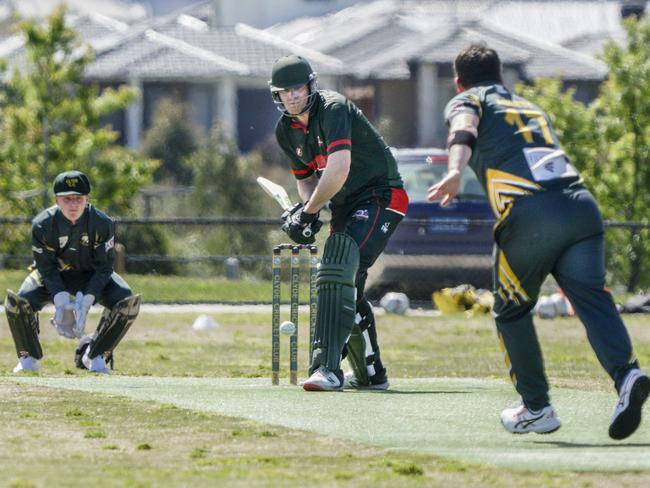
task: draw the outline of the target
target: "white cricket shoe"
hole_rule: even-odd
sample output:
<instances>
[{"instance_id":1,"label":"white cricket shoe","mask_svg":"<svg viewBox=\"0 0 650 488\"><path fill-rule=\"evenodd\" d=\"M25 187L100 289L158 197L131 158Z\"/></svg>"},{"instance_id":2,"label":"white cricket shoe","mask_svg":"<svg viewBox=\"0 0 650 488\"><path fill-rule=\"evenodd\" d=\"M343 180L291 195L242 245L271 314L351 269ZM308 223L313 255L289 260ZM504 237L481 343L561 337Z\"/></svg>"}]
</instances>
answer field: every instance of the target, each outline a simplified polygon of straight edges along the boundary
<instances>
[{"instance_id":1,"label":"white cricket shoe","mask_svg":"<svg viewBox=\"0 0 650 488\"><path fill-rule=\"evenodd\" d=\"M373 377L370 378L370 382L367 384L360 382L356 377L352 371L346 373L344 379L344 388L347 389L365 390L380 391L386 391L389 387L389 382L386 376L383 377L383 381L377 382L373 382Z\"/></svg>"},{"instance_id":2,"label":"white cricket shoe","mask_svg":"<svg viewBox=\"0 0 650 488\"><path fill-rule=\"evenodd\" d=\"M619 400L615 408L609 428L609 436L613 439L620 440L632 435L640 424L641 420L642 407L650 392L650 378L641 370L636 368L630 370L627 374L620 389Z\"/></svg>"},{"instance_id":3,"label":"white cricket shoe","mask_svg":"<svg viewBox=\"0 0 650 488\"><path fill-rule=\"evenodd\" d=\"M330 371L323 366L321 366L302 384L305 391L340 391L344 388L336 374Z\"/></svg>"},{"instance_id":4,"label":"white cricket shoe","mask_svg":"<svg viewBox=\"0 0 650 488\"><path fill-rule=\"evenodd\" d=\"M19 361L13 370L13 373L19 373L27 371L32 372L36 372L39 368L39 364L38 360L30 356L26 356L24 357L20 357Z\"/></svg>"},{"instance_id":5,"label":"white cricket shoe","mask_svg":"<svg viewBox=\"0 0 650 488\"><path fill-rule=\"evenodd\" d=\"M561 427L561 423L552 405L549 405L537 411L530 410L523 404L516 407L510 408L503 410L500 417L502 425L507 431L517 434L523 434L533 432L544 434L551 433L557 430Z\"/></svg>"},{"instance_id":6,"label":"white cricket shoe","mask_svg":"<svg viewBox=\"0 0 650 488\"><path fill-rule=\"evenodd\" d=\"M107 366L104 358L102 354L90 359L88 355L90 348L91 347L87 347L85 352L82 358L82 362L87 369L92 372L100 373L105 374L111 374Z\"/></svg>"}]
</instances>

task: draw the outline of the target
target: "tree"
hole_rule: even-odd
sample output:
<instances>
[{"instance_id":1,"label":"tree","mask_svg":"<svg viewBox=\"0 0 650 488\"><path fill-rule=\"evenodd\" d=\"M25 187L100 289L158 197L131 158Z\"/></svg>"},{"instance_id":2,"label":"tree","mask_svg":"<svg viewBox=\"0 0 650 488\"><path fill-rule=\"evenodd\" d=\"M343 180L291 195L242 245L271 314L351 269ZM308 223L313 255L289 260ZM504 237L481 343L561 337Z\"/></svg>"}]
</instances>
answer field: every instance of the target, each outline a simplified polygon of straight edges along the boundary
<instances>
[{"instance_id":1,"label":"tree","mask_svg":"<svg viewBox=\"0 0 650 488\"><path fill-rule=\"evenodd\" d=\"M186 158L198 148L200 138L197 130L189 119L186 106L169 98L164 98L157 103L153 116L153 124L146 134L143 142L142 149L143 154L161 161L160 165L154 174L155 181L162 181L166 180L181 184L190 184L192 179L192 169L186 162Z\"/></svg>"},{"instance_id":2,"label":"tree","mask_svg":"<svg viewBox=\"0 0 650 488\"><path fill-rule=\"evenodd\" d=\"M228 217L265 215L265 198L255 181L261 166L261 159L258 154L253 153L245 157L240 155L234 141L225 136L219 126L215 125L210 136L188 160L193 170L194 178L194 190L192 197L196 214L200 216L219 216ZM222 226L216 231L202 237L201 241L210 254L227 254L231 255L268 253L267 230L255 225L234 225Z\"/></svg>"},{"instance_id":3,"label":"tree","mask_svg":"<svg viewBox=\"0 0 650 488\"><path fill-rule=\"evenodd\" d=\"M606 45L602 59L608 67L608 79L601 87L598 98L587 106L573 99L573 90L563 92L560 80L536 80L532 86L518 86L517 90L549 113L564 148L585 179L587 186L598 200L605 218L629 222L648 221L648 209L650 205L650 103L650 23L647 18L632 17L625 20L624 26L627 32L627 42L624 46L611 41ZM650 284L650 262L650 233L647 229L633 228L629 229L611 229L607 231L608 270L616 280L624 283L629 292Z\"/></svg>"},{"instance_id":4,"label":"tree","mask_svg":"<svg viewBox=\"0 0 650 488\"><path fill-rule=\"evenodd\" d=\"M149 182L156 163L141 157L116 144L118 134L109 127L101 127L101 118L126 107L137 94L130 88L106 89L100 95L97 88L83 83L82 76L93 55L90 48L82 44L75 32L65 24L65 9L61 7L48 17L44 25L31 21L22 22L20 28L25 38L25 66L14 70L3 89L1 101L0 132L0 205L9 214L33 215L51 203L51 183L54 176L62 171L74 168L86 172L94 186L91 198L98 206L112 213L126 214L132 210L133 198L138 189Z\"/></svg>"}]
</instances>

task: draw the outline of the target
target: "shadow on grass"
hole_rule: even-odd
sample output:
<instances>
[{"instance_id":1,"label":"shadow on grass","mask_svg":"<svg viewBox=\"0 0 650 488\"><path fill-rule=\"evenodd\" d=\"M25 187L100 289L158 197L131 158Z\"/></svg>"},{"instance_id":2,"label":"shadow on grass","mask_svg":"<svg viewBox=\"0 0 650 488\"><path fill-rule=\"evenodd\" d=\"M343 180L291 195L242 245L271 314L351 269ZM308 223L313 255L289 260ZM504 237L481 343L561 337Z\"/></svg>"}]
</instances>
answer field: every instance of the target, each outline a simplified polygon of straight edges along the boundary
<instances>
[{"instance_id":1,"label":"shadow on grass","mask_svg":"<svg viewBox=\"0 0 650 488\"><path fill-rule=\"evenodd\" d=\"M582 443L562 441L533 441L534 444L553 445L557 447L572 448L642 448L646 448L650 447L650 443L600 443L596 444L592 443Z\"/></svg>"},{"instance_id":2,"label":"shadow on grass","mask_svg":"<svg viewBox=\"0 0 650 488\"><path fill-rule=\"evenodd\" d=\"M436 390L397 390L393 389L387 390L378 390L364 389L354 390L346 389L345 392L352 391L363 393L384 394L414 395L423 394L475 394L480 392L458 391Z\"/></svg>"}]
</instances>

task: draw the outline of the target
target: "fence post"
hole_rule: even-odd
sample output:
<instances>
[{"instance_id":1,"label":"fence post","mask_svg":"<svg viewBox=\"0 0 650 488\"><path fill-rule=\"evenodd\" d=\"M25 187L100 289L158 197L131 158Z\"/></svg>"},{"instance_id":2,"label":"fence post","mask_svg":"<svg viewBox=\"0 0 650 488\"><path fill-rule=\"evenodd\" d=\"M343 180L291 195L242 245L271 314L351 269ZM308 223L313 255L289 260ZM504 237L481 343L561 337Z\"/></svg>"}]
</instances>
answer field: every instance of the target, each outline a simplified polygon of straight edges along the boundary
<instances>
[{"instance_id":1,"label":"fence post","mask_svg":"<svg viewBox=\"0 0 650 488\"><path fill-rule=\"evenodd\" d=\"M125 246L118 242L115 246L115 265L114 263L115 272L119 274L125 274Z\"/></svg>"}]
</instances>

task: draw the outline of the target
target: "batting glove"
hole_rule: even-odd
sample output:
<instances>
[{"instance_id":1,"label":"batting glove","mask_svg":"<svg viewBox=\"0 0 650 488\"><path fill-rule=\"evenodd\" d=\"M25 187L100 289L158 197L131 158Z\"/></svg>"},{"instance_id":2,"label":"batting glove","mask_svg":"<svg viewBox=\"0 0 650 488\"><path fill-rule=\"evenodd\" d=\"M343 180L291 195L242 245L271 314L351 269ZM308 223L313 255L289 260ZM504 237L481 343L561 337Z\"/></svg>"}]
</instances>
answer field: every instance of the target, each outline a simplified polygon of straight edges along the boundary
<instances>
[{"instance_id":1,"label":"batting glove","mask_svg":"<svg viewBox=\"0 0 650 488\"><path fill-rule=\"evenodd\" d=\"M313 244L315 241L315 234L319 231L322 226L322 222L318 218L320 213L305 213L303 204L298 203L291 209L285 212L282 216L285 222L282 226L282 230L295 242L301 244Z\"/></svg>"}]
</instances>

